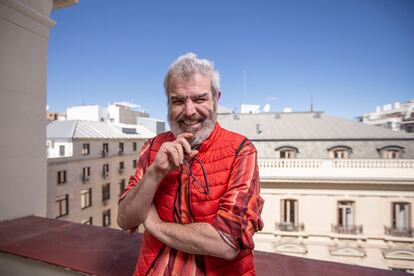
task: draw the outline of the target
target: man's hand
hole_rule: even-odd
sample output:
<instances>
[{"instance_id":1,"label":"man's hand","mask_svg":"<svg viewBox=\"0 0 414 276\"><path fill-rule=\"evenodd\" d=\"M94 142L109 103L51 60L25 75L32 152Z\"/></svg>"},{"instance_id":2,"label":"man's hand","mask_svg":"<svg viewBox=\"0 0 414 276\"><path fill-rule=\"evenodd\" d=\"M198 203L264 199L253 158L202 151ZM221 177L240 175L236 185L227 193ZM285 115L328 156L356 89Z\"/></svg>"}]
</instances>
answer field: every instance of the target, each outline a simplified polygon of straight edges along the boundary
<instances>
[{"instance_id":1,"label":"man's hand","mask_svg":"<svg viewBox=\"0 0 414 276\"><path fill-rule=\"evenodd\" d=\"M184 133L179 135L175 141L163 143L158 152L154 161L152 165L156 171L164 175L171 171L179 168L183 163L184 159L191 159L199 152L196 150L192 150L188 139L192 139L193 135L192 133Z\"/></svg>"},{"instance_id":2,"label":"man's hand","mask_svg":"<svg viewBox=\"0 0 414 276\"><path fill-rule=\"evenodd\" d=\"M196 150L192 150L190 145L187 139L191 139L194 135L190 133L184 133L179 135L175 141L163 143L160 148L153 163L148 169L145 174L141 179L139 184L132 188L118 206L118 216L117 221L119 226L123 229L130 229L139 225L144 222L151 210L153 220L148 220L149 226L153 222L157 222L156 217L159 220L158 214L155 207L151 207L155 193L161 181L169 171L179 168L183 163L185 159L191 159L199 152Z\"/></svg>"}]
</instances>

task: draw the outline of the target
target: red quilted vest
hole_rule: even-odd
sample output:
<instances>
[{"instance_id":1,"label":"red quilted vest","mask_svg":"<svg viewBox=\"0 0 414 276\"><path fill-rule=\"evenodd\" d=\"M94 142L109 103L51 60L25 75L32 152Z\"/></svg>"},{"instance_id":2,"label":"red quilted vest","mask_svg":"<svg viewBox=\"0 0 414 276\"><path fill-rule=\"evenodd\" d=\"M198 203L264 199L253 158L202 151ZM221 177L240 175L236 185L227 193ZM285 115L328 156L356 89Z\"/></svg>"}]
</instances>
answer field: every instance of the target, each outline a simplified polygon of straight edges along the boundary
<instances>
[{"instance_id":1,"label":"red quilted vest","mask_svg":"<svg viewBox=\"0 0 414 276\"><path fill-rule=\"evenodd\" d=\"M233 162L235 159L237 150L245 138L245 137L221 128L217 122L214 130L208 139L203 142L196 157L201 161L208 176L209 187L210 191L209 195L198 192L195 187L191 187L190 194L191 204L190 204L194 222L202 222L213 223L215 219L219 206L219 201L222 196L227 190L227 184L230 177ZM208 275L255 275L252 252L249 250L241 250L237 257L230 261L215 257L203 256L206 273ZM154 198L154 202L159 213L160 217L163 221L174 222L174 205L176 194L177 196L179 171L172 172L166 176L160 184ZM145 230L143 237L141 250L134 275L145 275L163 247L162 243ZM170 132L159 134L152 143L150 154L150 164L155 158L156 154L163 142L174 141L174 135ZM203 179L203 174L201 166L198 162L194 162L192 166L193 174L199 179Z\"/></svg>"}]
</instances>

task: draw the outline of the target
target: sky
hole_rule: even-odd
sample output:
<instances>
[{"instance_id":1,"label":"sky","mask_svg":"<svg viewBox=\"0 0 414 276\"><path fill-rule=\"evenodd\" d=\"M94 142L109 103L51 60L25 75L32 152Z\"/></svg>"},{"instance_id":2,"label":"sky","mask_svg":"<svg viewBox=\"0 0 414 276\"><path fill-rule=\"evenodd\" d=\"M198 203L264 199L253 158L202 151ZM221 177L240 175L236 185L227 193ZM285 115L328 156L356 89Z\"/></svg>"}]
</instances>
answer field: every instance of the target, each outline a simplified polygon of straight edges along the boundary
<instances>
[{"instance_id":1,"label":"sky","mask_svg":"<svg viewBox=\"0 0 414 276\"><path fill-rule=\"evenodd\" d=\"M414 0L332 0L294 1L265 0L261 1L227 0L194 1L186 0L171 1L99 0L80 0L77 5L53 11L51 17L58 23L51 30L49 40L47 78L47 101L50 111L64 112L67 107L86 104L96 104L104 106L114 102L131 102L139 105L154 118L165 120L167 111L166 100L163 88L163 80L169 65L179 56L188 52L194 52L201 58L212 60L220 73L222 95L219 105L238 111L241 103L262 105L269 104L271 112L279 112L289 106L295 111L309 111L312 98L314 110L349 119L374 111L376 106L414 99Z\"/></svg>"}]
</instances>

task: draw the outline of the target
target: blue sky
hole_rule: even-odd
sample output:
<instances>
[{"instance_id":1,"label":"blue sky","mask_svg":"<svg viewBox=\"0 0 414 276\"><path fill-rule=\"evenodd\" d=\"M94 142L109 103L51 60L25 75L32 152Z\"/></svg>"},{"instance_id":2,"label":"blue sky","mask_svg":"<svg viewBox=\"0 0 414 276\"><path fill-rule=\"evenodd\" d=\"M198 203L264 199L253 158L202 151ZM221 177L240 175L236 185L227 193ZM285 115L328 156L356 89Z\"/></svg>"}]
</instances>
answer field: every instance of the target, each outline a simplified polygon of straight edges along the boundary
<instances>
[{"instance_id":1,"label":"blue sky","mask_svg":"<svg viewBox=\"0 0 414 276\"><path fill-rule=\"evenodd\" d=\"M259 1L226 0L196 1L182 0L178 1L80 0L80 4L67 8L53 11L52 17L57 23L50 33L49 46L47 88L47 100L50 110L63 112L68 106L91 104L106 106L109 102L126 101L141 105L154 118L165 119L167 107L162 84L168 65L178 56L190 51L214 61L221 75L222 98L220 104L231 109L238 108L241 103L271 105L271 111L277 112L288 106L295 111L309 111L311 94L314 102L314 109L349 119L374 110L376 106L397 101L403 102L414 98L414 0L373 0L341 1L337 0L305 1L283 1L269 0Z\"/></svg>"}]
</instances>

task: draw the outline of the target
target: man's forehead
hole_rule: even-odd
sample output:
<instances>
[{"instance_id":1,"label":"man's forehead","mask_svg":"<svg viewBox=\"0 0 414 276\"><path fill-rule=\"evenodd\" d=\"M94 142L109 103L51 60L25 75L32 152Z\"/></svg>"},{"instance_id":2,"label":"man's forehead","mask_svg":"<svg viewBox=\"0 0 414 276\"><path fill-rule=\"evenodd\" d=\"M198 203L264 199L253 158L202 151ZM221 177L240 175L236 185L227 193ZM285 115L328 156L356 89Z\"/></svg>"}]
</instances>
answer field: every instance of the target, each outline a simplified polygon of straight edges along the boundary
<instances>
[{"instance_id":1,"label":"man's forehead","mask_svg":"<svg viewBox=\"0 0 414 276\"><path fill-rule=\"evenodd\" d=\"M169 96L180 95L184 94L199 95L207 93L207 94L211 94L212 89L210 78L200 75L194 76L190 78L170 80L169 85Z\"/></svg>"}]
</instances>

